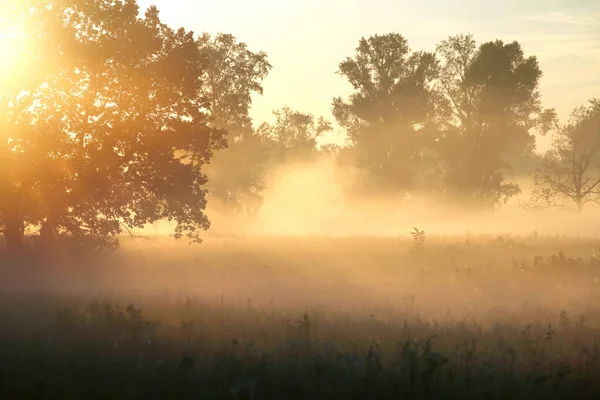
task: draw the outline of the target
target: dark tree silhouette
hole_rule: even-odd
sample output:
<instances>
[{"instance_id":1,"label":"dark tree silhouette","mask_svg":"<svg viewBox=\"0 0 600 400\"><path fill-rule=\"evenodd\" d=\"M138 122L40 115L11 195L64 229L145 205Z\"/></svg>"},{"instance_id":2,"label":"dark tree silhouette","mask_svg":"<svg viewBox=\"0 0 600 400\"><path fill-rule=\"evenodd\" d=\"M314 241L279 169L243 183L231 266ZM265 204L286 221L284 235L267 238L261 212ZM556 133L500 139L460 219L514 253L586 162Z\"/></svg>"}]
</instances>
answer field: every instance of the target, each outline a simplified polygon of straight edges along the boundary
<instances>
[{"instance_id":1,"label":"dark tree silhouette","mask_svg":"<svg viewBox=\"0 0 600 400\"><path fill-rule=\"evenodd\" d=\"M434 54L425 52L411 52L406 40L401 34L391 33L361 39L354 58L348 58L340 64L338 73L345 77L354 88L354 92L347 101L337 98L333 99L333 114L339 124L347 131L358 167L367 171L370 176L369 183L376 190L404 191L412 187L420 165L421 150L429 145L434 138L430 125L435 107L435 97L432 89L439 70Z\"/></svg>"},{"instance_id":2,"label":"dark tree silhouette","mask_svg":"<svg viewBox=\"0 0 600 400\"><path fill-rule=\"evenodd\" d=\"M317 147L317 139L323 132L332 131L331 124L322 117L317 119L311 114L299 112L288 107L284 107L273 112L276 119L274 124L263 123L258 129L258 133L270 141L270 156L272 161L271 165L277 165L285 162L300 161L314 161L316 157L320 154Z\"/></svg>"},{"instance_id":3,"label":"dark tree silhouette","mask_svg":"<svg viewBox=\"0 0 600 400\"><path fill-rule=\"evenodd\" d=\"M600 204L600 100L592 100L589 107L581 106L574 109L569 122L559 128L554 137L552 149L545 154L542 162L542 166L533 173L533 186L532 197L525 207L532 208L545 208L554 207L564 209L574 209L580 212L586 204L592 203Z\"/></svg>"},{"instance_id":4,"label":"dark tree silhouette","mask_svg":"<svg viewBox=\"0 0 600 400\"><path fill-rule=\"evenodd\" d=\"M267 60L267 55L263 52L256 53L249 50L246 44L238 41L232 34L219 34L213 37L205 33L199 38L199 46L207 65L203 73L201 94L208 104L211 116L211 125L217 128L226 130L227 136L228 148L217 152L205 170L209 180L208 184L210 205L226 211L245 210L251 213L257 210L256 205L262 202L261 192L266 187L264 182L268 159L265 139L255 133L249 113L252 102L252 93L263 94L262 81L266 78L272 67Z\"/></svg>"},{"instance_id":5,"label":"dark tree silhouette","mask_svg":"<svg viewBox=\"0 0 600 400\"><path fill-rule=\"evenodd\" d=\"M477 47L471 35L458 35L441 42L436 48L443 61L437 86L441 95L439 108L443 134L437 147L445 163L445 182L448 191L466 205L493 207L503 203L521 191L517 184L507 182L503 173L521 157L532 157L536 141L531 131L538 129L545 133L555 120L554 110L544 110L541 105L538 84L542 74L535 56L525 57L520 45L516 42L506 44L500 40L489 42Z\"/></svg>"},{"instance_id":6,"label":"dark tree silhouette","mask_svg":"<svg viewBox=\"0 0 600 400\"><path fill-rule=\"evenodd\" d=\"M65 0L61 1L28 0L18 3L17 17L32 47L22 61L28 70L15 76L10 86L0 88L0 123L3 140L0 152L0 216L9 254L20 252L24 226L39 226L42 244L50 245L58 237L66 236L74 243L114 247L122 227L137 228L162 219L176 222L175 237L187 236L193 241L199 241L199 231L209 228L209 221L204 213L206 203L204 186L206 179L200 168L210 159L213 150L224 147L223 133L208 127L198 94L201 88L202 57L192 33L181 29L176 31L161 22L156 7L149 8L141 19L136 0Z\"/></svg>"}]
</instances>

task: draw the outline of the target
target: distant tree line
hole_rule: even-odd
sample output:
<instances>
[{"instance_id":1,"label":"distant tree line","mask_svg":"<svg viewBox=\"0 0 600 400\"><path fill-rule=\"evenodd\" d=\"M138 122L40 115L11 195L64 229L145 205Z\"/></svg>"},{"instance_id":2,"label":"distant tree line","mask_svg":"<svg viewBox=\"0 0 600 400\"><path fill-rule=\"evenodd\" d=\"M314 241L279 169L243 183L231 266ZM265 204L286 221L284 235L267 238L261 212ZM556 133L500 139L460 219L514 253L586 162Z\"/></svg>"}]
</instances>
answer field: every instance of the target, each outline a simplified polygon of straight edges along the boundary
<instances>
[{"instance_id":1,"label":"distant tree line","mask_svg":"<svg viewBox=\"0 0 600 400\"><path fill-rule=\"evenodd\" d=\"M522 191L506 174L531 175L534 191L525 207L570 207L580 210L587 204L600 202L600 100L575 109L567 126L559 125L554 110L542 107L538 85L543 73L535 56L526 56L518 43L499 40L477 44L471 35L456 35L441 41L434 52L414 51L402 35L393 33L360 39L355 53L339 63L338 73L354 88L348 99L332 99L333 116L348 138L348 146L318 146L318 136L333 129L330 121L286 107L274 111L275 122L256 125L250 116L253 94L263 92L262 83L272 69L265 52L254 52L230 34L196 34L181 28L176 31L160 21L158 8L150 7L141 17L137 0L22 0L9 5L12 24L26 37L28 46L19 59L16 75L2 81L0 93L0 225L9 255L22 252L24 232L36 231L40 250L62 243L100 248L116 248L119 233L163 220L175 222L175 236L200 241L200 232L211 226L205 212L208 203L226 212L256 213L260 208L268 170L290 162L308 162L332 156L341 167L353 166L364 173L352 189L354 195L426 193L461 205L493 210ZM535 133L555 135L552 150L541 156L535 152Z\"/></svg>"}]
</instances>

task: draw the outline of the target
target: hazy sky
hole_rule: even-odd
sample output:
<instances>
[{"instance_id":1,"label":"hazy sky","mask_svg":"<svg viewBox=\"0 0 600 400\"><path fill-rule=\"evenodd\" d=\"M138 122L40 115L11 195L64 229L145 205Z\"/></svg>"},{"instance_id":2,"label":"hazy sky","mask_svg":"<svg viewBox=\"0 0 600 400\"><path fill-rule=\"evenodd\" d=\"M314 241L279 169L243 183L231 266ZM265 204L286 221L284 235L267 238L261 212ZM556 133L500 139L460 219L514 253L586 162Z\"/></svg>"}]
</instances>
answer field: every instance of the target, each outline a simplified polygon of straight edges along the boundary
<instances>
[{"instance_id":1,"label":"hazy sky","mask_svg":"<svg viewBox=\"0 0 600 400\"><path fill-rule=\"evenodd\" d=\"M405 36L413 50L433 50L437 43L451 35L471 32L478 43L499 38L505 41L519 40L527 55L537 55L544 73L541 83L544 106L555 107L562 120L567 118L572 108L594 97L600 97L600 0L394 0L166 0L137 0L143 9L154 3L159 8L163 21L174 27L182 26L195 32L230 33L248 44L252 51L266 51L274 68L264 83L265 95L255 97L252 113L256 124L272 120L272 110L285 106L331 119L331 101L333 97L350 93L349 85L336 72L339 63L347 56L352 56L361 36L397 32Z\"/></svg>"}]
</instances>

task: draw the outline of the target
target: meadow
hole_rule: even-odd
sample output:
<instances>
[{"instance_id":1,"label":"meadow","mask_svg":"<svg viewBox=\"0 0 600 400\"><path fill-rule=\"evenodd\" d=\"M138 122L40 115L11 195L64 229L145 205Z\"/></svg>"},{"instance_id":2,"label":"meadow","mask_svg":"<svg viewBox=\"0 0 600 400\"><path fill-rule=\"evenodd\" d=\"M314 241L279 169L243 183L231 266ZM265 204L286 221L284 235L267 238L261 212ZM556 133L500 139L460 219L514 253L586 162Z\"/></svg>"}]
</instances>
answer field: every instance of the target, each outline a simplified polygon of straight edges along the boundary
<instances>
[{"instance_id":1,"label":"meadow","mask_svg":"<svg viewBox=\"0 0 600 400\"><path fill-rule=\"evenodd\" d=\"M329 399L541 399L554 398L583 399L600 398L600 282L600 238L532 235L431 236L417 233L395 238L356 237L210 236L198 247L159 238L126 240L118 252L69 259L2 266L0 290L0 394L6 399L34 398Z\"/></svg>"}]
</instances>

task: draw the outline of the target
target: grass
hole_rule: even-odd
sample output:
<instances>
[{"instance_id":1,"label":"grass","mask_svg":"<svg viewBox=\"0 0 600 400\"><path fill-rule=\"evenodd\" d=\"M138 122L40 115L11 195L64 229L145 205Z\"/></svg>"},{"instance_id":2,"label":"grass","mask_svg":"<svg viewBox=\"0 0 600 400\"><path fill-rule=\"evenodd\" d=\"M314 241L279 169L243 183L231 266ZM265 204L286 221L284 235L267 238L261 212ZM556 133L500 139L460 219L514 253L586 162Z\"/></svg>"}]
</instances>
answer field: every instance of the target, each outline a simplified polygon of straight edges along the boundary
<instances>
[{"instance_id":1,"label":"grass","mask_svg":"<svg viewBox=\"0 0 600 400\"><path fill-rule=\"evenodd\" d=\"M119 254L99 256L92 262L3 268L0 301L0 392L3 398L61 398L302 399L546 399L550 398L581 399L600 398L600 296L597 289L600 265L592 253L600 241L594 238L480 236L468 238L426 238L414 252L413 238L211 238L196 249L162 242L127 243Z\"/></svg>"}]
</instances>

